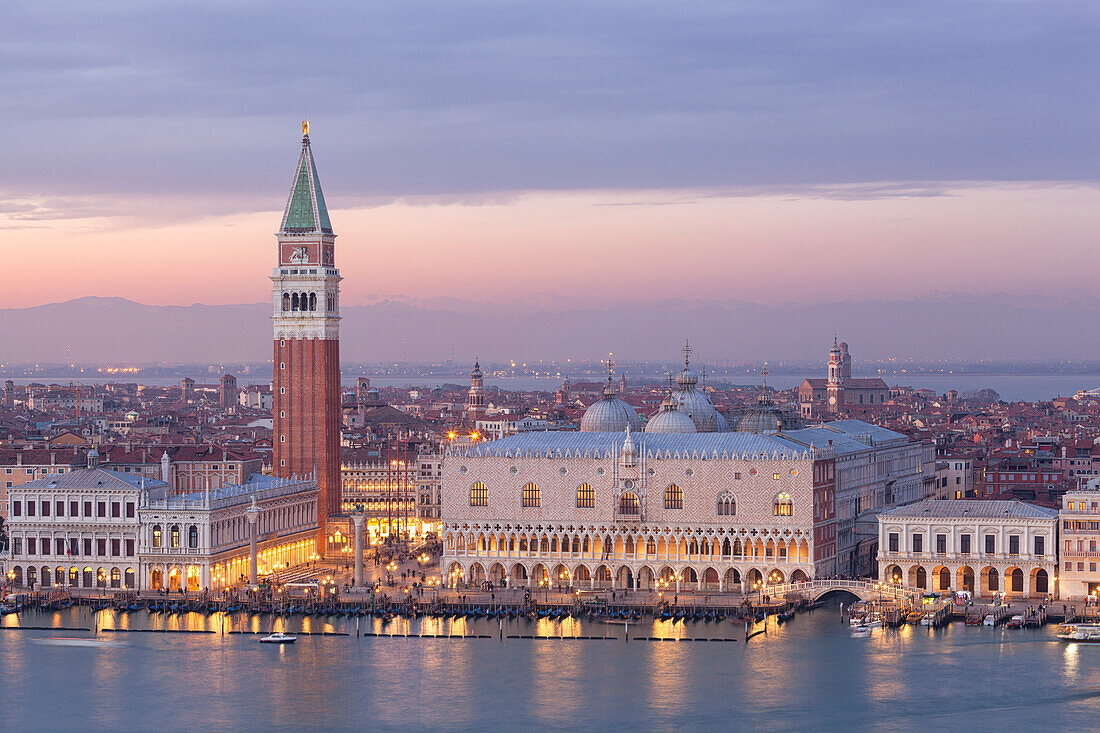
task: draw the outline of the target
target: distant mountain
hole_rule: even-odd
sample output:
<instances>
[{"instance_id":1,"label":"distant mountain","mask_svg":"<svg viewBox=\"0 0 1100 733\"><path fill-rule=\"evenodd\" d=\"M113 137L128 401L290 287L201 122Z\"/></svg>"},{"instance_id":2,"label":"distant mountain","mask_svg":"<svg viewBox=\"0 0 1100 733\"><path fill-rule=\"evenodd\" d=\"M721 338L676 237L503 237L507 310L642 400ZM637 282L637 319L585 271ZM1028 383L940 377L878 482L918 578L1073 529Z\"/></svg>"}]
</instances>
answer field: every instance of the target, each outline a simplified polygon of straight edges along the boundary
<instances>
[{"instance_id":1,"label":"distant mountain","mask_svg":"<svg viewBox=\"0 0 1100 733\"><path fill-rule=\"evenodd\" d=\"M341 353L343 361L397 361L404 355L415 361L447 359L453 342L456 359L525 360L597 359L613 351L618 359L674 361L685 339L692 340L699 360L771 360L823 358L835 332L850 343L854 359L1040 359L1100 359L1100 340L1094 337L1100 320L1100 301L1090 298L1061 303L996 297L976 298L947 296L924 301L881 301L786 305L677 301L574 307L563 301L552 308L542 302L513 306L438 300L426 305L391 300L344 308ZM29 308L0 309L0 362L196 362L265 361L271 354L269 304L149 306L118 298L89 297Z\"/></svg>"}]
</instances>

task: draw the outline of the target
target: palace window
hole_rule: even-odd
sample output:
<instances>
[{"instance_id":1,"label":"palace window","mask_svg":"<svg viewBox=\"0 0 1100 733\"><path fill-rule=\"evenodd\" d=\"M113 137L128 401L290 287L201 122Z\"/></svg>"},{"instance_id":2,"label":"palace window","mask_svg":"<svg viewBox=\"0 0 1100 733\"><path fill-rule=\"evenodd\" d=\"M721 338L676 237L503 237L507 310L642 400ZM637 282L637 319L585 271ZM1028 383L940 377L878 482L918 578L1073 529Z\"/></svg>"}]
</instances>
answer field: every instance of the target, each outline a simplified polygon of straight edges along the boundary
<instances>
[{"instance_id":1,"label":"palace window","mask_svg":"<svg viewBox=\"0 0 1100 733\"><path fill-rule=\"evenodd\" d=\"M197 526L191 525L188 531L188 548L197 548L199 545L199 534Z\"/></svg>"},{"instance_id":2,"label":"palace window","mask_svg":"<svg viewBox=\"0 0 1100 733\"><path fill-rule=\"evenodd\" d=\"M473 484L469 491L469 505L473 507L487 507L489 504L489 500L487 487L484 483L479 481Z\"/></svg>"},{"instance_id":3,"label":"palace window","mask_svg":"<svg viewBox=\"0 0 1100 733\"><path fill-rule=\"evenodd\" d=\"M774 516L781 517L790 517L793 513L793 503L789 493L783 492L776 496L773 505L773 510Z\"/></svg>"},{"instance_id":4,"label":"palace window","mask_svg":"<svg viewBox=\"0 0 1100 733\"><path fill-rule=\"evenodd\" d=\"M619 513L627 515L637 515L639 512L639 503L638 496L632 492L626 492L620 497L619 506Z\"/></svg>"},{"instance_id":5,"label":"palace window","mask_svg":"<svg viewBox=\"0 0 1100 733\"><path fill-rule=\"evenodd\" d=\"M178 525L172 525L170 532L170 546L173 548L180 548L180 529Z\"/></svg>"},{"instance_id":6,"label":"palace window","mask_svg":"<svg viewBox=\"0 0 1100 733\"><path fill-rule=\"evenodd\" d=\"M155 548L159 548L163 546L162 530L160 525L154 525L152 532L152 546Z\"/></svg>"},{"instance_id":7,"label":"palace window","mask_svg":"<svg viewBox=\"0 0 1100 733\"><path fill-rule=\"evenodd\" d=\"M576 488L576 508L595 508L595 492L593 487L589 483L584 483Z\"/></svg>"},{"instance_id":8,"label":"palace window","mask_svg":"<svg viewBox=\"0 0 1100 733\"><path fill-rule=\"evenodd\" d=\"M541 507L541 491L539 486L534 483L527 483L522 490L522 507Z\"/></svg>"},{"instance_id":9,"label":"palace window","mask_svg":"<svg viewBox=\"0 0 1100 733\"><path fill-rule=\"evenodd\" d=\"M683 489L677 485L673 484L666 488L664 500L664 505L665 509L683 509Z\"/></svg>"},{"instance_id":10,"label":"palace window","mask_svg":"<svg viewBox=\"0 0 1100 733\"><path fill-rule=\"evenodd\" d=\"M716 507L716 514L719 516L736 516L736 502L734 497L728 493L723 493L718 497Z\"/></svg>"}]
</instances>

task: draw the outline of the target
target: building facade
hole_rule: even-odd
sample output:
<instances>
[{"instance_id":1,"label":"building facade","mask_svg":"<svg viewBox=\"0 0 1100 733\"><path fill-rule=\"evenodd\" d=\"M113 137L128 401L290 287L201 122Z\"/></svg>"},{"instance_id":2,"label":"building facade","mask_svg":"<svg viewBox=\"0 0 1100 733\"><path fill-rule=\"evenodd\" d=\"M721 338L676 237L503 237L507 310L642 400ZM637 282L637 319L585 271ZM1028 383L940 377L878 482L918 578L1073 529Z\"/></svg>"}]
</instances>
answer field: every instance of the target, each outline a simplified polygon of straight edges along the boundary
<instances>
[{"instance_id":1,"label":"building facade","mask_svg":"<svg viewBox=\"0 0 1100 733\"><path fill-rule=\"evenodd\" d=\"M955 501L925 500L879 514L879 577L884 582L926 589L933 592L968 591L978 598L1001 594L1009 598L1039 598L1057 594L1057 511L1017 501L963 499Z\"/></svg>"},{"instance_id":2,"label":"building facade","mask_svg":"<svg viewBox=\"0 0 1100 733\"><path fill-rule=\"evenodd\" d=\"M227 586L251 580L253 539L255 539L256 579L311 561L316 552L317 516L316 483L312 480L281 479L256 474L244 485L230 485L211 490L181 494L151 492L139 508L140 530L139 555L141 589L179 591L219 590Z\"/></svg>"},{"instance_id":3,"label":"building facade","mask_svg":"<svg viewBox=\"0 0 1100 733\"><path fill-rule=\"evenodd\" d=\"M14 585L33 589L56 588L132 590L215 590L250 578L254 545L258 577L311 560L317 548L316 482L312 479L290 480L254 475L246 484L180 495L170 493L165 482L98 467L92 452L88 467L23 484L9 497L8 550L0 560L0 570Z\"/></svg>"},{"instance_id":4,"label":"building facade","mask_svg":"<svg viewBox=\"0 0 1100 733\"><path fill-rule=\"evenodd\" d=\"M340 451L341 423L339 347L339 285L341 278L333 257L335 239L310 146L308 123L304 123L302 147L288 202L278 234L278 263L273 272L274 390L273 470L282 479L316 475L319 487L317 512L321 525L318 537L318 552L325 554L324 524L328 516L340 512Z\"/></svg>"},{"instance_id":5,"label":"building facade","mask_svg":"<svg viewBox=\"0 0 1100 733\"><path fill-rule=\"evenodd\" d=\"M48 476L65 474L85 466L86 462L83 452L73 449L43 449L39 448L11 449L0 448L0 517L7 518L9 514L8 492L13 488Z\"/></svg>"},{"instance_id":6,"label":"building facade","mask_svg":"<svg viewBox=\"0 0 1100 733\"><path fill-rule=\"evenodd\" d=\"M447 584L563 585L582 588L764 590L767 584L805 579L836 572L834 457L826 445L812 448L784 437L733 433L689 434L634 434L627 432L578 432L523 433L490 443L448 446L444 461L442 487L443 576Z\"/></svg>"},{"instance_id":7,"label":"building facade","mask_svg":"<svg viewBox=\"0 0 1100 733\"><path fill-rule=\"evenodd\" d=\"M1059 553L1059 591L1062 599L1094 597L1100 592L1100 572L1098 568L1100 556L1100 481L1093 479L1085 490L1071 491L1063 495L1059 519L1061 530Z\"/></svg>"},{"instance_id":8,"label":"building facade","mask_svg":"<svg viewBox=\"0 0 1100 733\"><path fill-rule=\"evenodd\" d=\"M164 483L99 468L96 462L98 457L93 450L89 457L87 467L25 483L9 491L7 523L9 546L3 569L14 585L36 589L57 587L138 589L140 522L138 512L145 485L161 489Z\"/></svg>"}]
</instances>

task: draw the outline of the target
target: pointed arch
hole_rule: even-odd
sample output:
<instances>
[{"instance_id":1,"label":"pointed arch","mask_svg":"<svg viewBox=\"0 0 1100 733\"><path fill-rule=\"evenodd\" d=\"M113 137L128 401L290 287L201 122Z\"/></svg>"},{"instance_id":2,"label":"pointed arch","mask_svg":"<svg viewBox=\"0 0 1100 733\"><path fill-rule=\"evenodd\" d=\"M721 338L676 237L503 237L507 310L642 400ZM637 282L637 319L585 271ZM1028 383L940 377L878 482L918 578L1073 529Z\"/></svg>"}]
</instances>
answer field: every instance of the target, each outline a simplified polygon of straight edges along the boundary
<instances>
[{"instance_id":1,"label":"pointed arch","mask_svg":"<svg viewBox=\"0 0 1100 733\"><path fill-rule=\"evenodd\" d=\"M469 488L469 505L472 507L489 507L489 502L488 490L485 482L477 481Z\"/></svg>"},{"instance_id":2,"label":"pointed arch","mask_svg":"<svg viewBox=\"0 0 1100 733\"><path fill-rule=\"evenodd\" d=\"M529 482L522 488L522 507L541 507L541 490L539 486L533 482Z\"/></svg>"},{"instance_id":3,"label":"pointed arch","mask_svg":"<svg viewBox=\"0 0 1100 733\"><path fill-rule=\"evenodd\" d=\"M639 500L637 494L631 491L627 491L622 494L619 501L619 513L625 515L635 515L639 514L640 508Z\"/></svg>"},{"instance_id":4,"label":"pointed arch","mask_svg":"<svg viewBox=\"0 0 1100 733\"><path fill-rule=\"evenodd\" d=\"M586 482L579 485L576 490L576 508L595 508L595 493L594 488Z\"/></svg>"},{"instance_id":5,"label":"pointed arch","mask_svg":"<svg viewBox=\"0 0 1100 733\"><path fill-rule=\"evenodd\" d=\"M667 510L680 510L684 508L684 496L682 488L675 484L671 484L666 489L664 495L664 508Z\"/></svg>"}]
</instances>

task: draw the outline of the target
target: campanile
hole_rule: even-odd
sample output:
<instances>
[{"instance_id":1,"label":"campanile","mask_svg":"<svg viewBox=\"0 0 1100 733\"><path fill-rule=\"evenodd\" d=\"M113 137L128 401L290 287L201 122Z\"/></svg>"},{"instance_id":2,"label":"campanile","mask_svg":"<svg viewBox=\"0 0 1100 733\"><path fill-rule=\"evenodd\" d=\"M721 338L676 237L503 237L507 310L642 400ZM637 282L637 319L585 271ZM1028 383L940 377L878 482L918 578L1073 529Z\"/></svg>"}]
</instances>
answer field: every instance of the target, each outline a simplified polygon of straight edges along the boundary
<instances>
[{"instance_id":1,"label":"campanile","mask_svg":"<svg viewBox=\"0 0 1100 733\"><path fill-rule=\"evenodd\" d=\"M274 376L274 472L278 477L305 476L315 471L318 485L318 554L325 554L327 518L340 512L340 460L339 271L335 268L334 243L335 239L310 146L309 123L304 122L301 151L284 215L277 235L278 255L273 274Z\"/></svg>"}]
</instances>

